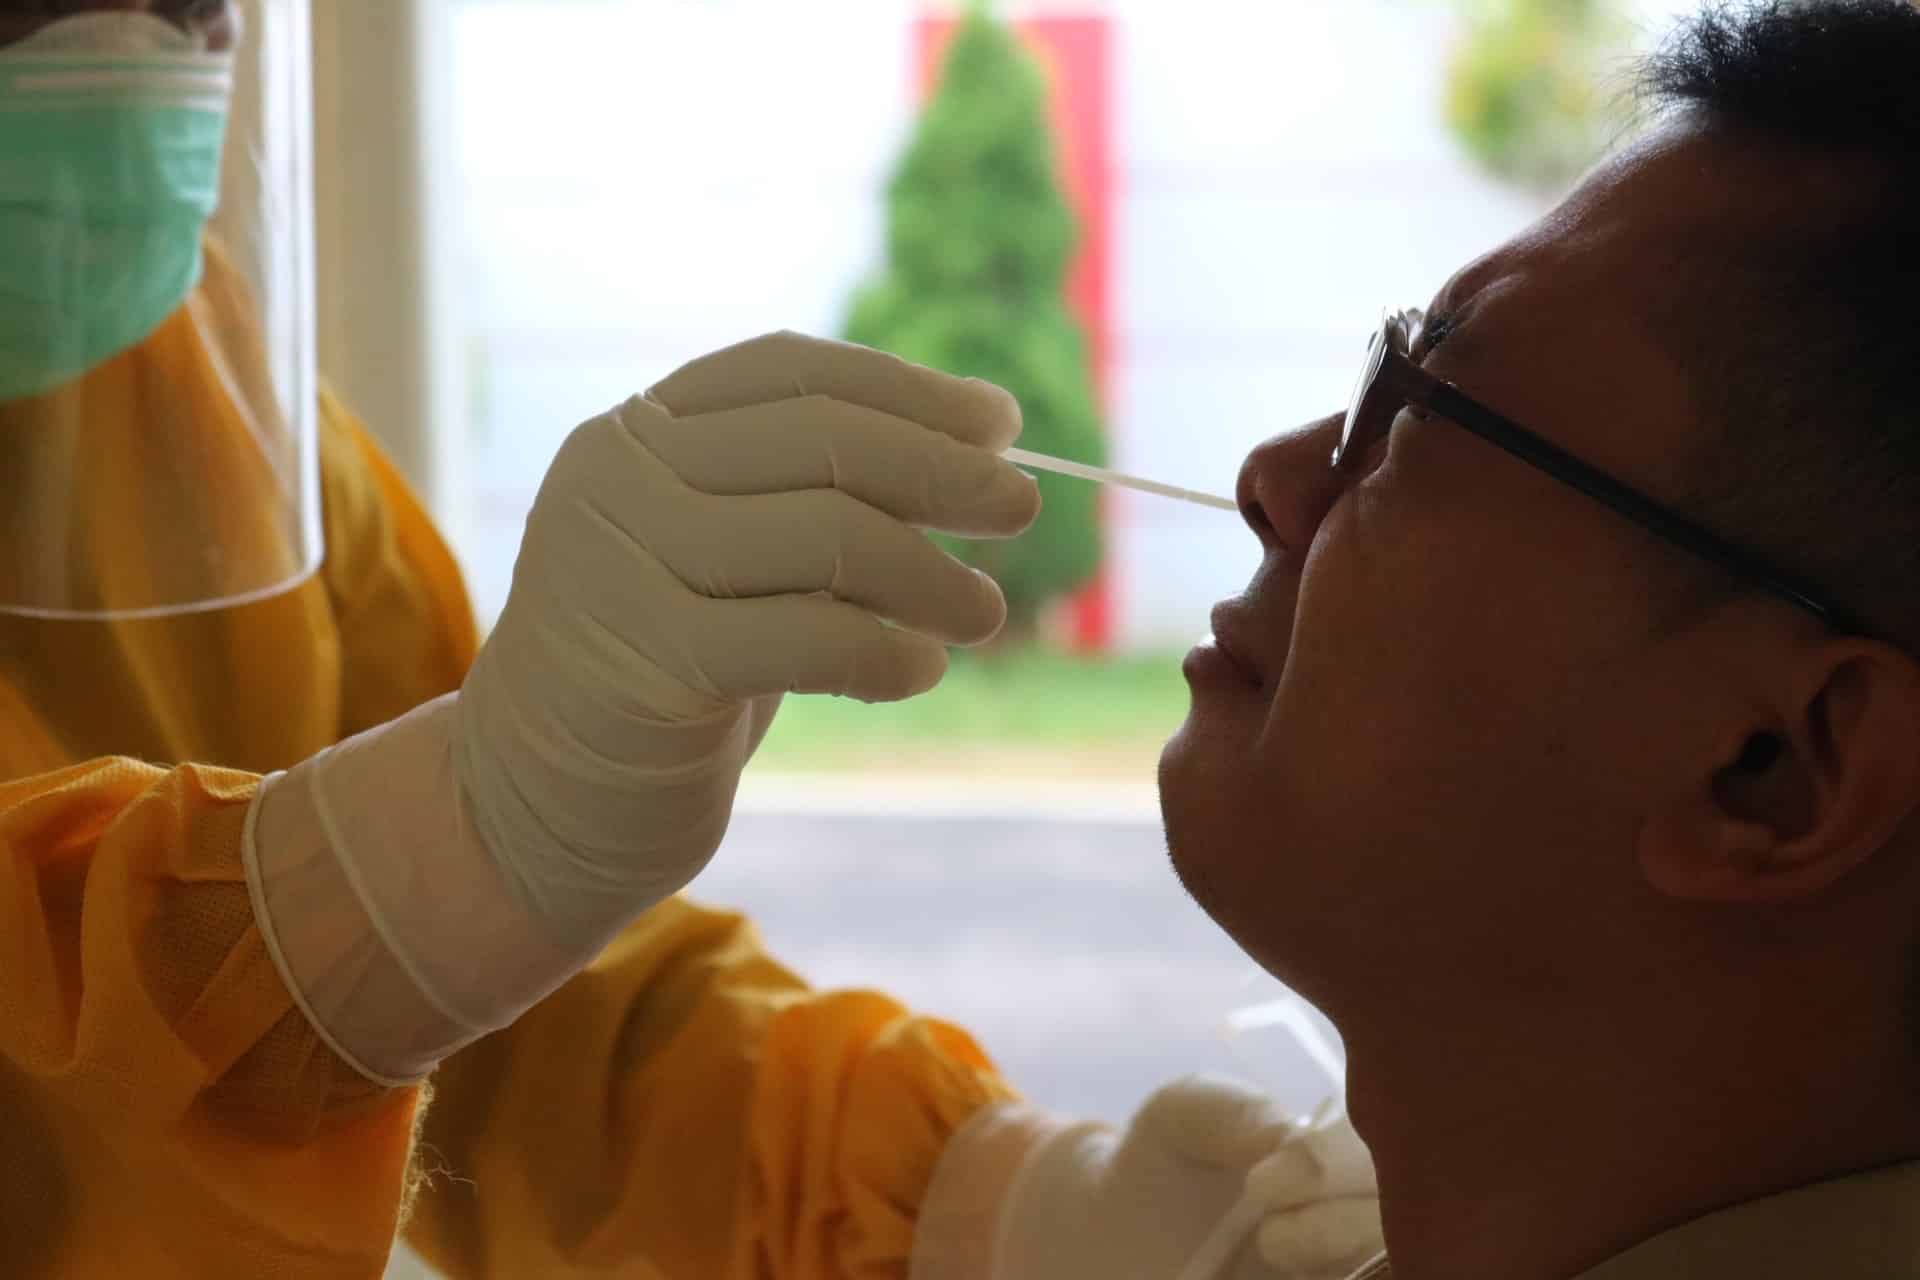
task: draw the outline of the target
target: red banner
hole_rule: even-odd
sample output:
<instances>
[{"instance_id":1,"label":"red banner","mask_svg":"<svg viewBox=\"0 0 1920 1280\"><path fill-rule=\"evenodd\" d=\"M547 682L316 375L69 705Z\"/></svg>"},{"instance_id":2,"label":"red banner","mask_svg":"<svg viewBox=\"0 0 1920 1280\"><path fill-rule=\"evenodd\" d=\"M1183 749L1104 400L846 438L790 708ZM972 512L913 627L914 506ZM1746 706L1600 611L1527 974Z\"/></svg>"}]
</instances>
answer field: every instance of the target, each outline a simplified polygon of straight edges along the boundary
<instances>
[{"instance_id":1,"label":"red banner","mask_svg":"<svg viewBox=\"0 0 1920 1280\"><path fill-rule=\"evenodd\" d=\"M1064 194L1077 219L1079 241L1064 284L1067 302L1086 336L1095 397L1104 418L1111 401L1110 375L1113 343L1111 261L1113 161L1110 124L1113 98L1111 25L1102 15L1033 17L1011 25L1043 69L1050 89L1050 118L1059 147L1058 166ZM1112 580L1105 567L1070 604L1070 633L1074 649L1091 652L1107 649L1113 630ZM956 23L952 17L927 15L917 20L914 33L916 85L924 98L935 88L945 47Z\"/></svg>"}]
</instances>

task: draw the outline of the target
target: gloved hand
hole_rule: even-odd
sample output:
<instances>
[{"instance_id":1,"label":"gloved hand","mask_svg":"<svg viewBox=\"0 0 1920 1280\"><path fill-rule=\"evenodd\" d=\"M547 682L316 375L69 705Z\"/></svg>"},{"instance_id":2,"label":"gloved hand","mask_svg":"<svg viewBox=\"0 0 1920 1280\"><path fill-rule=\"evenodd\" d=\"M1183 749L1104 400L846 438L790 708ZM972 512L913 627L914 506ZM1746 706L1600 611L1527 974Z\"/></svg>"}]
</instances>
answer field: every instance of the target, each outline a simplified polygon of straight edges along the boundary
<instances>
[{"instance_id":1,"label":"gloved hand","mask_svg":"<svg viewBox=\"0 0 1920 1280\"><path fill-rule=\"evenodd\" d=\"M868 349L780 333L710 355L573 433L554 462L532 510L507 605L463 689L455 735L456 769L479 831L528 910L562 936L610 935L642 908L682 888L707 862L726 828L737 780L783 692L826 692L872 701L900 700L931 688L946 670L946 645L984 642L1004 623L1005 603L996 584L939 549L918 530L1005 537L1025 529L1039 510L1036 484L997 456L1020 432L1018 405L996 386L938 374Z\"/></svg>"},{"instance_id":2,"label":"gloved hand","mask_svg":"<svg viewBox=\"0 0 1920 1280\"><path fill-rule=\"evenodd\" d=\"M784 692L827 692L880 702L928 690L946 670L946 645L983 642L1005 621L999 587L936 547L921 530L997 538L1017 534L1038 514L1036 484L997 455L1019 435L1018 405L992 384L950 377L865 348L777 333L706 356L572 433L551 466L531 512L507 604L456 701L396 722L378 743L354 741L304 767L307 808L387 954L355 963L398 965L430 1007L467 1037L506 1023L590 960L631 918L688 883L714 853L726 828L739 776ZM396 1044L408 1016L390 1012L379 1027L322 1018L376 1078L415 1069L437 1043ZM370 1003L364 976L309 976L313 1004ZM339 938L303 945L335 972L345 963ZM324 866L286 877L318 901ZM292 903L279 917L315 914Z\"/></svg>"},{"instance_id":3,"label":"gloved hand","mask_svg":"<svg viewBox=\"0 0 1920 1280\"><path fill-rule=\"evenodd\" d=\"M942 1238L915 1254L915 1280L965 1276L1009 1280L1342 1280L1382 1247L1377 1197L1370 1158L1344 1118L1315 1125L1293 1122L1264 1095L1227 1081L1191 1076L1164 1086L1147 1100L1123 1134L1101 1124L1037 1126L1009 1112L977 1116L944 1158L923 1211L923 1229ZM967 1233L995 1241L984 1258L962 1242ZM990 1216L974 1208L990 1199L998 1202ZM1022 1152L1010 1161L1009 1144Z\"/></svg>"}]
</instances>

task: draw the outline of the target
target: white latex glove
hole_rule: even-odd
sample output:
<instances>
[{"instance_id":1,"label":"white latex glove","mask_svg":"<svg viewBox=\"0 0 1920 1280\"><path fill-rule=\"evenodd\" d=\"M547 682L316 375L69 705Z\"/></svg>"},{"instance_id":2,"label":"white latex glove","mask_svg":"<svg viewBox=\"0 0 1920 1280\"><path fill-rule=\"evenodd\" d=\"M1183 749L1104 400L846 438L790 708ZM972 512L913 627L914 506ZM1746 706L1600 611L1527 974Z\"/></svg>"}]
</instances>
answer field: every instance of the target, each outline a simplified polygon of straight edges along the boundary
<instances>
[{"instance_id":1,"label":"white latex glove","mask_svg":"<svg viewBox=\"0 0 1920 1280\"><path fill-rule=\"evenodd\" d=\"M1165 1086L1150 1097L1123 1134L1099 1124L1041 1126L1021 1119L1018 1107L980 1116L962 1132L937 1171L922 1218L937 1239L916 1250L914 1280L1342 1280L1382 1247L1372 1162L1344 1118L1318 1126L1293 1122L1264 1095L1232 1082L1191 1076ZM972 1251L963 1237L993 1236L991 1251ZM989 1197L999 1201L991 1216L978 1209Z\"/></svg>"},{"instance_id":2,"label":"white latex glove","mask_svg":"<svg viewBox=\"0 0 1920 1280\"><path fill-rule=\"evenodd\" d=\"M563 937L609 936L641 909L685 886L719 846L740 774L781 693L822 691L874 702L902 699L932 688L947 668L946 645L984 642L1004 623L1006 605L995 583L937 548L919 529L1001 538L1025 530L1039 510L1036 484L997 456L1021 430L1016 402L991 384L948 377L865 348L779 333L708 356L575 432L557 455L531 513L507 606L462 690L455 763L478 828L528 910Z\"/></svg>"},{"instance_id":3,"label":"white latex glove","mask_svg":"<svg viewBox=\"0 0 1920 1280\"><path fill-rule=\"evenodd\" d=\"M1265 1273L1303 1277L1345 1277L1384 1248L1376 1181L1370 1154L1343 1112L1326 1121L1313 1124L1249 1170L1243 1199L1257 1223L1253 1244Z\"/></svg>"},{"instance_id":4,"label":"white latex glove","mask_svg":"<svg viewBox=\"0 0 1920 1280\"><path fill-rule=\"evenodd\" d=\"M507 605L459 695L334 750L270 786L258 809L256 906L271 917L269 942L321 1032L375 1079L411 1077L452 1047L509 1021L590 961L629 920L689 882L713 855L726 828L739 776L784 692L825 692L882 702L929 690L946 671L946 645L983 642L1005 621L999 587L934 546L921 530L999 538L1021 532L1039 511L1036 484L997 455L1020 433L1018 405L997 386L938 373L865 348L777 333L706 356L573 432L552 464L530 514ZM343 884L378 941L355 936Z\"/></svg>"}]
</instances>

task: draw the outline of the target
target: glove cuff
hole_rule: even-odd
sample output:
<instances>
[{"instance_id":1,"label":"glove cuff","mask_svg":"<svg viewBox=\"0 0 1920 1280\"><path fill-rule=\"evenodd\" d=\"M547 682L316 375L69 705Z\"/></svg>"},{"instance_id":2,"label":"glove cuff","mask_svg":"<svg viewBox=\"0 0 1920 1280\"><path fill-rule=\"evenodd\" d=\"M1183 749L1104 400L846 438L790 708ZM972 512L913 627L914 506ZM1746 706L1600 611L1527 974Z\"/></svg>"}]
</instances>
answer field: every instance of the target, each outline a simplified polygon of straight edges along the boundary
<instances>
[{"instance_id":1,"label":"glove cuff","mask_svg":"<svg viewBox=\"0 0 1920 1280\"><path fill-rule=\"evenodd\" d=\"M1112 1126L1094 1121L1059 1126L1030 1151L1009 1187L997 1234L994 1280L1093 1280L1113 1275L1112 1223L1102 1194L1122 1139Z\"/></svg>"},{"instance_id":2,"label":"glove cuff","mask_svg":"<svg viewBox=\"0 0 1920 1280\"><path fill-rule=\"evenodd\" d=\"M998 1280L998 1246L1016 1180L1035 1151L1075 1126L1026 1104L1010 1102L983 1106L953 1135L941 1155L925 1195L915 1227L910 1280Z\"/></svg>"},{"instance_id":3,"label":"glove cuff","mask_svg":"<svg viewBox=\"0 0 1920 1280\"><path fill-rule=\"evenodd\" d=\"M575 949L557 947L528 918L470 825L452 771L450 737L454 694L321 753L264 783L248 817L243 854L257 921L276 968L311 1025L334 1052L369 1079L390 1087L416 1082L452 1051L512 1021L592 958L599 939Z\"/></svg>"}]
</instances>

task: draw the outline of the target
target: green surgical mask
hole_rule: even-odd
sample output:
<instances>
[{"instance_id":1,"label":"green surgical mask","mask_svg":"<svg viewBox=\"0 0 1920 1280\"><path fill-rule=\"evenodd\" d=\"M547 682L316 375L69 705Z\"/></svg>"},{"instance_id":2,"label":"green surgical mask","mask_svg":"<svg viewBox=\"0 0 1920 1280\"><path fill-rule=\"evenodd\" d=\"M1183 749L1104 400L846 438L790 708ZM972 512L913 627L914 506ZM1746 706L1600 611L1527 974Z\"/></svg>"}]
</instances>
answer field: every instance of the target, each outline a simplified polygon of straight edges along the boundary
<instances>
[{"instance_id":1,"label":"green surgical mask","mask_svg":"<svg viewBox=\"0 0 1920 1280\"><path fill-rule=\"evenodd\" d=\"M0 48L0 402L35 395L70 381L148 336L180 305L200 278L202 231L216 206L232 81L231 54L202 52L199 40L162 19L139 13L99 12L57 21L22 42Z\"/></svg>"}]
</instances>

